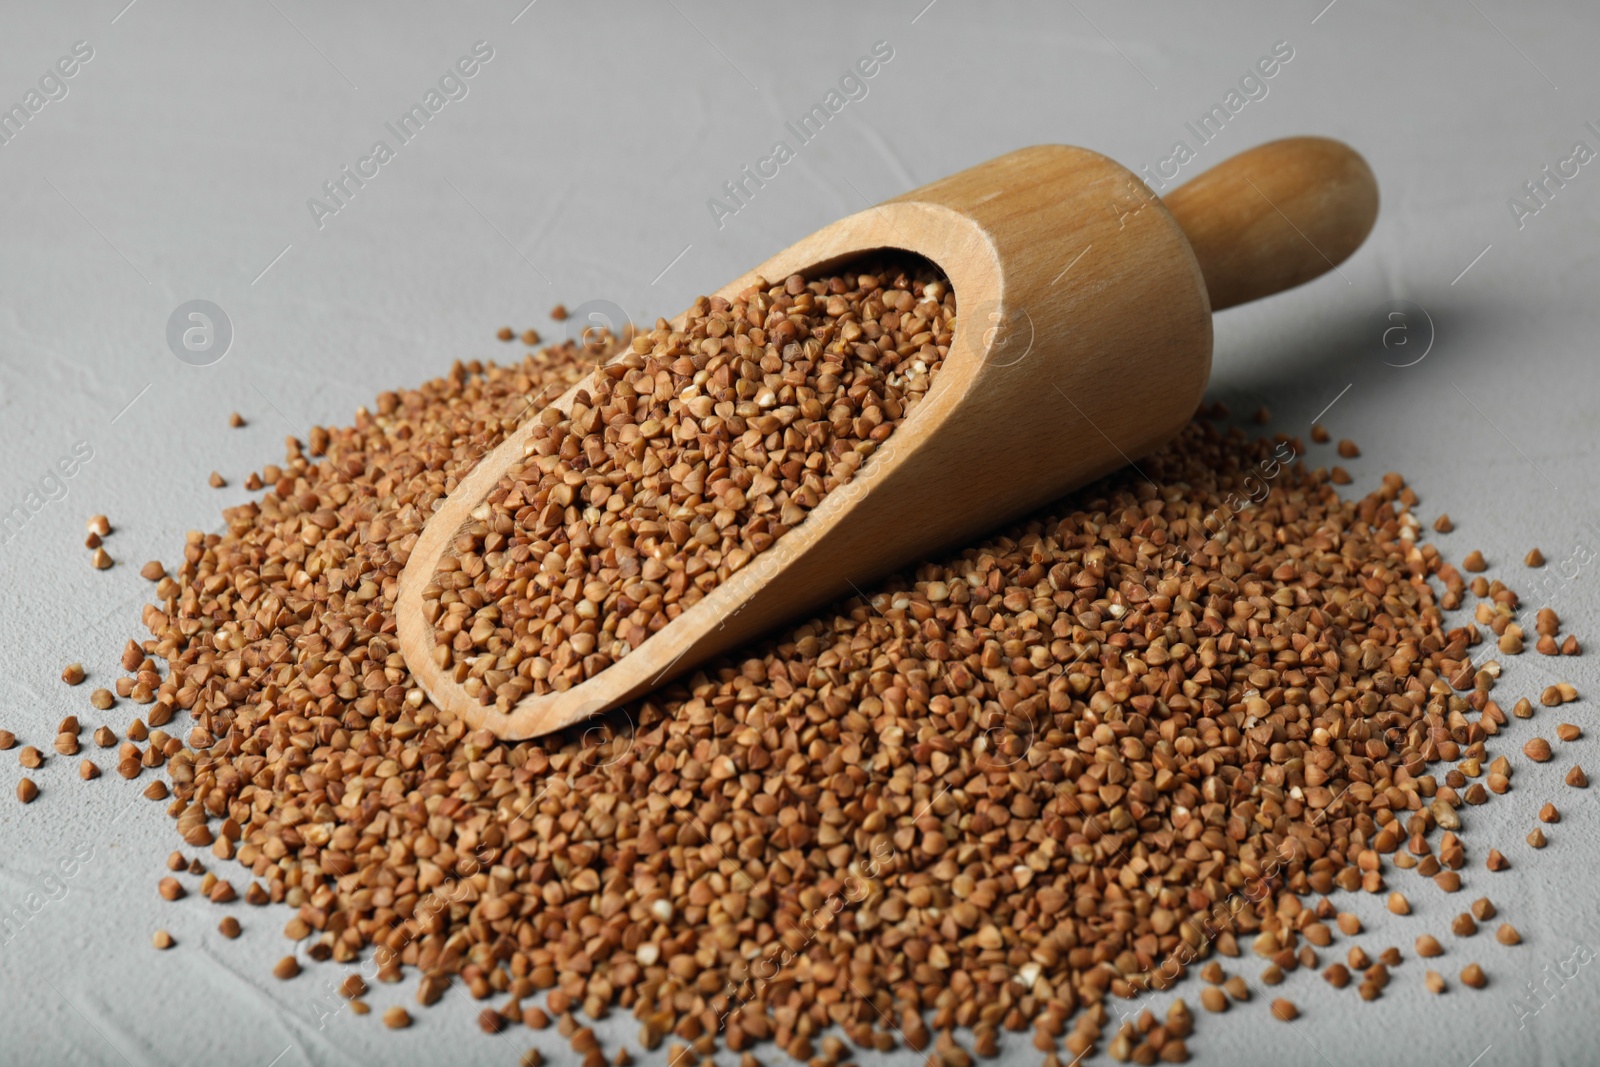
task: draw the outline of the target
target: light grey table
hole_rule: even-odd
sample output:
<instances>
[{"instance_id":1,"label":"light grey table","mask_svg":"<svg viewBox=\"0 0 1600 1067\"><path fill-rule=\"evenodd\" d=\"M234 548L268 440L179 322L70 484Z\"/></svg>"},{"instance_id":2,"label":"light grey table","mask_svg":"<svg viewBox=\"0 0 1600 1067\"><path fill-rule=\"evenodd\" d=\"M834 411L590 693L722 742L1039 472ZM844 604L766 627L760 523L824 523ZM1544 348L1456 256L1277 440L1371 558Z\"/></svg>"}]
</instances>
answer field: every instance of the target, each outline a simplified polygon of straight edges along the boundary
<instances>
[{"instance_id":1,"label":"light grey table","mask_svg":"<svg viewBox=\"0 0 1600 1067\"><path fill-rule=\"evenodd\" d=\"M668 313L832 218L1009 150L1041 141L1089 145L1134 167L1186 177L1264 139L1311 131L1345 139L1365 153L1382 183L1383 213L1369 243L1333 276L1217 320L1214 393L1242 411L1269 404L1277 427L1302 433L1315 416L1361 444L1356 490L1400 469L1434 511L1453 514L1452 556L1479 547L1525 590L1520 559L1534 543L1569 573L1548 586L1570 627L1600 648L1599 418L1595 410L1600 163L1562 167L1578 141L1600 151L1600 77L1591 56L1600 20L1591 4L1514 5L1504 0L1117 5L1100 0L985 8L952 0L857 5L610 4L338 5L106 0L0 8L0 105L38 106L0 125L0 513L28 512L0 537L0 724L38 741L87 694L55 680L72 659L108 677L124 639L138 634L142 560L176 556L187 528L216 528L219 506L245 499L238 475L281 457L283 436L345 421L377 392L443 373L453 359L506 357L492 333L503 323L557 333L545 310L600 299L642 318ZM268 976L287 910L244 911L247 937L225 942L205 902L164 903L153 891L176 835L166 816L115 775L82 787L70 759L50 760L33 807L16 805L14 752L0 761L0 915L24 909L28 921L0 937L0 1064L515 1062L527 1031L496 1040L475 1032L473 1004L455 994L402 1036L345 1012L318 1024L321 969L285 984ZM1281 987L1305 1012L1293 1027L1271 1021L1263 1005L1203 1020L1192 1046L1200 1062L1398 1063L1473 1064L1594 1063L1600 968L1583 966L1536 1015L1516 1010L1517 996L1573 955L1576 938L1600 952L1600 809L1549 774L1521 776L1513 795L1466 816L1474 857L1498 844L1516 866L1492 877L1475 864L1459 897L1413 891L1419 919L1393 920L1376 900L1356 900L1370 950L1397 943L1409 956L1383 1000L1367 1005L1302 971ZM1486 891L1507 906L1527 944L1447 943L1442 970L1478 958L1494 977L1488 990L1429 997L1410 943ZM1532 693L1562 675L1590 694L1565 717L1593 726L1594 657L1554 662L1530 655L1508 662L1505 693ZM194 333L181 361L168 342L168 321L192 299L221 308L231 340ZM95 573L81 544L86 516L111 515L116 569ZM1543 854L1521 844L1539 804L1554 797L1566 811ZM737 202L723 190L782 142L793 154ZM835 89L844 103L825 123L791 130ZM420 130L398 127L432 88L440 98ZM1288 57L1268 80L1240 82L1274 48ZM68 479L46 480L75 449L93 451ZM410 1003L410 987L381 986L373 1004ZM182 942L164 955L148 947L158 925ZM877 47L873 77L840 84ZM1205 144L1189 128L1222 104ZM1008 1061L1038 1062L1019 1042ZM208 489L213 468L235 484ZM1195 158L1170 163L1179 140Z\"/></svg>"}]
</instances>

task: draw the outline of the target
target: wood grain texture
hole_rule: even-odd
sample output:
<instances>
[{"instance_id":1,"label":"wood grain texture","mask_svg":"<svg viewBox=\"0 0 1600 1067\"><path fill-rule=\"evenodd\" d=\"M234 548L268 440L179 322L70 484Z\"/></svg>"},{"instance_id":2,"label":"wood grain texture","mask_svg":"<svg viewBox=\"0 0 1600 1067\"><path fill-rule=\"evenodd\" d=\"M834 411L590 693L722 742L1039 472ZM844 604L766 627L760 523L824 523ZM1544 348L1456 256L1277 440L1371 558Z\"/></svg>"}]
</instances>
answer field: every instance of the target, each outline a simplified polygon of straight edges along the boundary
<instances>
[{"instance_id":1,"label":"wood grain texture","mask_svg":"<svg viewBox=\"0 0 1600 1067\"><path fill-rule=\"evenodd\" d=\"M828 225L718 290L728 300L758 280L821 272L872 251L899 248L925 256L944 270L956 292L958 321L948 356L924 400L846 485L828 494L805 520L636 650L565 693L526 696L508 715L473 699L432 661L433 632L422 611L422 596L452 538L500 478L519 461L535 420L529 419L472 470L427 523L401 575L396 615L406 663L435 704L506 739L538 736L617 706L716 655L923 556L960 544L1123 465L1170 439L1194 412L1209 376L1212 332L1205 274L1174 214L1131 172L1091 150L1040 145L1014 152ZM1280 280L1300 275L1306 264L1263 227L1270 263ZM1208 240L1207 257L1231 286L1236 259ZM1192 215L1206 211L1211 199L1193 198L1184 207ZM1297 211L1310 205L1272 185ZM553 405L568 412L576 386Z\"/></svg>"},{"instance_id":2,"label":"wood grain texture","mask_svg":"<svg viewBox=\"0 0 1600 1067\"><path fill-rule=\"evenodd\" d=\"M1326 138L1298 137L1263 144L1238 155L1176 189L1164 201L1185 232L1201 264L1214 312L1297 286L1338 266L1364 241L1378 212L1378 189L1365 159L1341 142Z\"/></svg>"}]
</instances>

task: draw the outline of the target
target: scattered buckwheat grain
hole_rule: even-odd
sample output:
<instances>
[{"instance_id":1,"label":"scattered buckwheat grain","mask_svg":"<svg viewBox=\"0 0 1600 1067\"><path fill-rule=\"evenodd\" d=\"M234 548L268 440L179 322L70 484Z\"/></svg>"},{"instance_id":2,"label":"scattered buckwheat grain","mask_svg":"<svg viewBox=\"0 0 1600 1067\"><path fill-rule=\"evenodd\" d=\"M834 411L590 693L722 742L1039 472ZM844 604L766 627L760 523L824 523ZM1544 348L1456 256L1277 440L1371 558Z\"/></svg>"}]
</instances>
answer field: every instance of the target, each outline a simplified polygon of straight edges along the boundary
<instances>
[{"instance_id":1,"label":"scattered buckwheat grain","mask_svg":"<svg viewBox=\"0 0 1600 1067\"><path fill-rule=\"evenodd\" d=\"M295 908L285 932L310 959L371 960L382 982L422 972L421 1004L458 981L475 996L547 994L554 1014L631 1009L645 1049L679 1040L688 1063L763 1042L808 1053L834 1021L856 1046L934 1052L943 1066L972 1055L942 1036L960 1027L983 1052L996 1028L1039 1026L1074 1057L1108 1042L1111 1006L1167 981L1165 964L1192 957L1191 931L1225 957L1271 933L1274 968L1313 967L1296 952L1312 897L1383 886L1383 863L1421 837L1432 874L1466 858L1447 838L1468 780L1439 780L1482 749L1505 721L1490 699L1500 669L1473 660L1486 631L1443 618L1468 589L1462 575L1419 537L1414 494L1396 474L1353 501L1333 489L1349 480L1304 464L1291 438L1253 440L1200 419L1130 472L1115 474L999 532L879 582L596 722L539 740L506 744L435 709L406 670L395 639L394 584L424 523L475 462L530 416L547 432L530 457L545 503L504 509L468 556L511 577L506 587L449 589L467 608L451 641L492 692L532 660L519 646L532 629L554 656L582 632L597 638L566 670L598 652L605 618L667 618L667 594L699 590L725 532L784 525L777 494L825 490L840 459L900 417L885 402L930 334L885 370L884 337L946 314L947 298L883 307L877 337L860 327L847 353L811 353L798 326L841 296L786 284L779 365L740 356L738 322L715 336L625 339L607 402L632 434L675 398L683 421L634 450L538 414L594 363L570 343L498 368L469 363L418 389L383 393L346 428L313 427L215 533L191 533L146 609L129 679L145 673L151 727L187 713L177 740L155 730L119 753L119 772L164 768L180 835L250 869L246 902ZM757 983L721 1033L701 1020L761 960L793 960L782 983ZM1186 1046L1152 1021L1128 1038L1138 1063ZM699 415L675 365L687 358L692 380L722 358L696 389L732 392ZM1207 1012L1250 995L1238 974L1200 992ZM1226 503L1274 463L1268 496L1243 513ZM1362 956L1361 996L1379 997L1389 972ZM1257 906L1229 910L1269 863L1276 870ZM673 447L672 465L633 479L625 465ZM644 376L656 343L694 348ZM835 363L862 381L801 384ZM1315 918L1360 931L1322 899ZM766 414L792 405L796 416L762 434ZM1514 610L1515 594L1484 585L1486 600ZM823 384L835 389L833 406L806 414ZM718 543L677 542L675 522ZM538 526L548 504L558 504L560 528ZM814 928L798 958L789 935ZM516 546L518 522L541 537Z\"/></svg>"}]
</instances>

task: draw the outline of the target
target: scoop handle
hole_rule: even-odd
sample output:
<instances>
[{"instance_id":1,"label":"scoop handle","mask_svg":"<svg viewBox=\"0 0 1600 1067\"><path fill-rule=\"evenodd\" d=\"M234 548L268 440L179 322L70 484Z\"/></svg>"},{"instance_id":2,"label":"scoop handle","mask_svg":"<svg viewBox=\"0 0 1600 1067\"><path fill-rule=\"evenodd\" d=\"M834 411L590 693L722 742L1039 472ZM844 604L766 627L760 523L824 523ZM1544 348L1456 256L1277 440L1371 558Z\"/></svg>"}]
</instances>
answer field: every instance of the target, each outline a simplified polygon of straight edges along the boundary
<instances>
[{"instance_id":1,"label":"scoop handle","mask_svg":"<svg viewBox=\"0 0 1600 1067\"><path fill-rule=\"evenodd\" d=\"M1286 290L1333 270L1361 245L1373 226L1378 210L1378 185L1364 158L1344 143L1323 137L1293 137L1264 144L1231 157L1161 198L1186 235L1199 261L1214 312Z\"/></svg>"}]
</instances>

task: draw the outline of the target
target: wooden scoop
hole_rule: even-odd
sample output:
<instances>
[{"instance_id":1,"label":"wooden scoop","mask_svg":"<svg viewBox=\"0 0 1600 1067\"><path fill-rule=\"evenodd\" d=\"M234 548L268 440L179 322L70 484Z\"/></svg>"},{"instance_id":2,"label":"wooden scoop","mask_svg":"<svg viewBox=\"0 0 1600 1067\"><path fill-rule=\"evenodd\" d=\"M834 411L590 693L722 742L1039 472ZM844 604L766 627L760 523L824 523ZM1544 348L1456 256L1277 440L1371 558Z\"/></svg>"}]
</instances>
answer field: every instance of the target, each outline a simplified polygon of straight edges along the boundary
<instances>
[{"instance_id":1,"label":"wooden scoop","mask_svg":"<svg viewBox=\"0 0 1600 1067\"><path fill-rule=\"evenodd\" d=\"M424 613L423 595L458 530L522 454L536 419L529 418L465 477L423 529L399 580L398 629L405 662L436 705L503 738L522 739L554 731L641 695L681 672L923 556L971 539L1132 461L1172 438L1194 413L1209 377L1213 312L1298 285L1336 267L1362 243L1377 216L1377 185L1363 158L1339 141L1306 137L1271 142L1229 159L1160 200L1126 168L1090 150L1043 145L1010 153L828 225L718 290L729 301L757 280L823 273L874 250L901 249L925 256L945 272L956 294L958 321L947 356L925 398L847 483L823 497L807 517L725 582L603 672L563 692L526 696L508 713L474 699L433 660L434 630ZM578 385L553 405L567 413Z\"/></svg>"}]
</instances>

